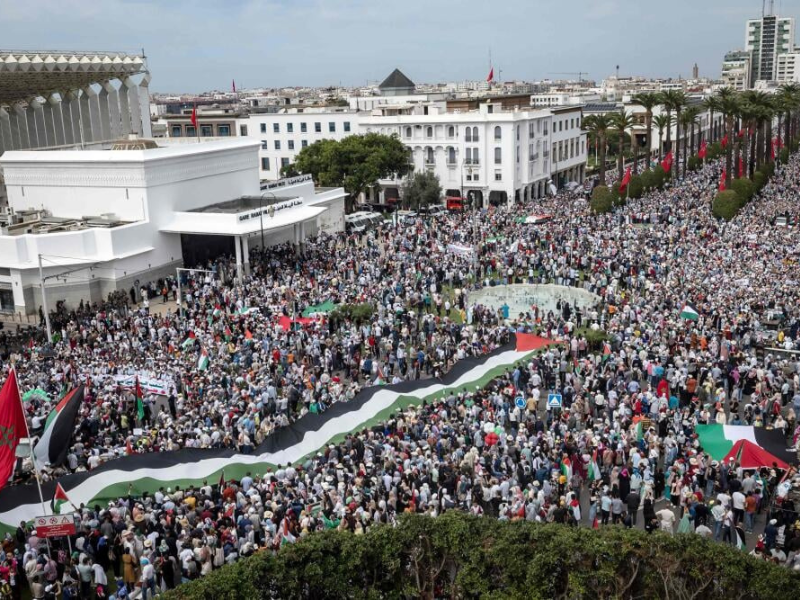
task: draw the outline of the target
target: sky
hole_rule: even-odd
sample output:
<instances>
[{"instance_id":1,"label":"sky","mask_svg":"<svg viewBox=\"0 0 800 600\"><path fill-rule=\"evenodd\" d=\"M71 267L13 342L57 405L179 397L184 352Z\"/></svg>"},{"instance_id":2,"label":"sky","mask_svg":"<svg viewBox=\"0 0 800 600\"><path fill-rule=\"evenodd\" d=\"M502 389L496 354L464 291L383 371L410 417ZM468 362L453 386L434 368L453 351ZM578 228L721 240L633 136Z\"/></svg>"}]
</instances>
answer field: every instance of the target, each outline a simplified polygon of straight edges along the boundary
<instances>
[{"instance_id":1,"label":"sky","mask_svg":"<svg viewBox=\"0 0 800 600\"><path fill-rule=\"evenodd\" d=\"M415 82L441 82L484 79L488 73L490 50L496 78L527 80L576 77L562 74L582 71L598 81L613 73L617 64L621 75L689 77L695 61L702 75L718 77L724 52L744 46L745 20L761 16L761 0L220 0L7 0L0 11L1 48L16 50L87 50L139 52L144 48L152 78L152 92L197 92L215 89L229 90L234 79L238 88L299 86L358 85L380 81L397 66ZM775 0L775 13L800 19L800 1Z\"/></svg>"}]
</instances>

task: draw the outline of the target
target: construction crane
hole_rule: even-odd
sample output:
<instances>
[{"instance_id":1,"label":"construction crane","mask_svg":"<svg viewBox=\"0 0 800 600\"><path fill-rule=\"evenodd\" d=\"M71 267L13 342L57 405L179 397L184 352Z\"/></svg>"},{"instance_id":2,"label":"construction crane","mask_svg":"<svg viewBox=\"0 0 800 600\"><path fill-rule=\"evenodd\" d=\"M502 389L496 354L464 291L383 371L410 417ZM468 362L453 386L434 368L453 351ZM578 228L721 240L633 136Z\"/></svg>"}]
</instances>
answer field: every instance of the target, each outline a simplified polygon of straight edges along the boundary
<instances>
[{"instance_id":1,"label":"construction crane","mask_svg":"<svg viewBox=\"0 0 800 600\"><path fill-rule=\"evenodd\" d=\"M582 72L551 72L547 74L560 75L577 75L578 77L578 83L582 83L583 79L583 75L587 75L590 73L581 71Z\"/></svg>"}]
</instances>

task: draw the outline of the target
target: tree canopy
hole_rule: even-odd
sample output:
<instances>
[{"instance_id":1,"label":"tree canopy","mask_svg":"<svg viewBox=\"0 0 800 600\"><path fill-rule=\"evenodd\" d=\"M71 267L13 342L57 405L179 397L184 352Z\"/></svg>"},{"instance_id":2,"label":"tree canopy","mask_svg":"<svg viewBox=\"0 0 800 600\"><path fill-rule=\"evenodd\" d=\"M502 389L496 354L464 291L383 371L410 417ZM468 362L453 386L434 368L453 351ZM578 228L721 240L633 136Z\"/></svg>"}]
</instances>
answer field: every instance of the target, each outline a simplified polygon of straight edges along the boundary
<instances>
[{"instance_id":1,"label":"tree canopy","mask_svg":"<svg viewBox=\"0 0 800 600\"><path fill-rule=\"evenodd\" d=\"M712 542L694 534L671 535L612 527L595 530L552 524L545 525L524 521L500 521L449 511L437 518L402 514L399 526L379 526L360 536L334 530L312 534L294 544L284 545L276 555L264 551L228 566L166 594L168 599L287 598L521 598L544 599L646 598L650 599L735 598L742 600L794 597L800 578L794 571L755 559L728 545Z\"/></svg>"},{"instance_id":2,"label":"tree canopy","mask_svg":"<svg viewBox=\"0 0 800 600\"><path fill-rule=\"evenodd\" d=\"M411 169L410 150L395 136L388 136L375 133L369 133L365 135L352 135L339 140L321 140L302 149L298 154L292 166L297 173L311 174L318 186L344 187L347 193L354 198L381 179L405 175Z\"/></svg>"},{"instance_id":3,"label":"tree canopy","mask_svg":"<svg viewBox=\"0 0 800 600\"><path fill-rule=\"evenodd\" d=\"M405 206L409 207L413 207L418 210L422 207L439 203L441 199L442 189L438 177L432 172L424 171L415 173L407 179L403 186L403 192L402 199Z\"/></svg>"}]
</instances>

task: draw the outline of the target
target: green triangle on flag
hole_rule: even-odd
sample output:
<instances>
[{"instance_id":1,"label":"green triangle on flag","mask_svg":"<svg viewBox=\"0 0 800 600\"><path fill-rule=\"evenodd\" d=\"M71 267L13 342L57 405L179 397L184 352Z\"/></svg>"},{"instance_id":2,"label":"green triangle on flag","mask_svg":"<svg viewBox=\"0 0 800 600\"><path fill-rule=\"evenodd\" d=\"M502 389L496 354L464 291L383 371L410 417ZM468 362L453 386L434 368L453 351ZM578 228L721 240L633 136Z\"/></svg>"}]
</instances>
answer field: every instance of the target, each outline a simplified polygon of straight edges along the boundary
<instances>
[{"instance_id":1,"label":"green triangle on flag","mask_svg":"<svg viewBox=\"0 0 800 600\"><path fill-rule=\"evenodd\" d=\"M680 315L681 318L689 320L696 321L699 319L699 313L695 307L688 303L686 303L682 309Z\"/></svg>"}]
</instances>

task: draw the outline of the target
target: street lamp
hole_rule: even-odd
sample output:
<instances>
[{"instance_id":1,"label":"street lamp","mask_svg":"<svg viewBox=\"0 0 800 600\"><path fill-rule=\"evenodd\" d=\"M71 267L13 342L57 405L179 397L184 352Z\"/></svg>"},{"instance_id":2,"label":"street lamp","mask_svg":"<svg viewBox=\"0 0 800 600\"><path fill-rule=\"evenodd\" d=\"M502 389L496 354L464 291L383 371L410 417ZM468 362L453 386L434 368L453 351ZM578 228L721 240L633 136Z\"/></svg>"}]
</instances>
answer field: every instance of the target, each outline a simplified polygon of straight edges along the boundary
<instances>
[{"instance_id":1,"label":"street lamp","mask_svg":"<svg viewBox=\"0 0 800 600\"><path fill-rule=\"evenodd\" d=\"M263 218L263 200L265 195L270 195L275 203L277 202L277 198L273 192L262 192L259 198L260 204L259 202L260 209L259 213L260 221L261 247L261 251L263 255L265 247L264 237Z\"/></svg>"}]
</instances>

